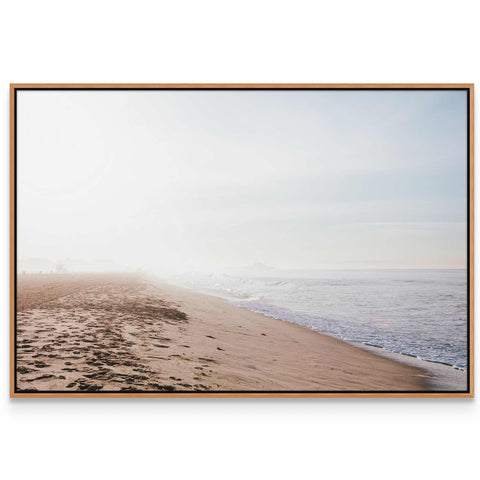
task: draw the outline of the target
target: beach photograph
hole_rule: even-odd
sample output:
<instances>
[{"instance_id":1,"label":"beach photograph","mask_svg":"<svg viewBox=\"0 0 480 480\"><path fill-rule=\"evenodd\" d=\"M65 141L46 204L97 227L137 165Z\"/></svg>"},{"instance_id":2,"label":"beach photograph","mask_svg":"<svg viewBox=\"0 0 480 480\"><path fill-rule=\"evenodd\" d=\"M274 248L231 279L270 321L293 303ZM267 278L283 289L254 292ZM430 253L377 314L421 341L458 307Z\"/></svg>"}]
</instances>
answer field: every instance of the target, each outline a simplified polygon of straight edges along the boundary
<instances>
[{"instance_id":1,"label":"beach photograph","mask_svg":"<svg viewBox=\"0 0 480 480\"><path fill-rule=\"evenodd\" d=\"M470 183L470 87L200 86L15 86L12 90L12 310L12 396L209 396L436 395L467 396L472 395Z\"/></svg>"}]
</instances>

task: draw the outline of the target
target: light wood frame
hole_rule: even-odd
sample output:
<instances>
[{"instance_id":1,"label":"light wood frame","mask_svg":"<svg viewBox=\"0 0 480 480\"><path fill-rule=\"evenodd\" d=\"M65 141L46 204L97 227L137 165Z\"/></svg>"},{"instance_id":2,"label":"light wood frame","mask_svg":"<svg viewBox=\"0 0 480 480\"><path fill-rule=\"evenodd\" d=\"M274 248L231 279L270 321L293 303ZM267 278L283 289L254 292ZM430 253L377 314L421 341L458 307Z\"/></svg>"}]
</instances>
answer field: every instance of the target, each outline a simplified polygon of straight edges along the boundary
<instances>
[{"instance_id":1,"label":"light wood frame","mask_svg":"<svg viewBox=\"0 0 480 480\"><path fill-rule=\"evenodd\" d=\"M258 398L275 397L289 398L302 397L352 397L369 398L376 397L403 398L407 397L428 398L448 397L453 398L474 398L474 392L474 85L470 83L423 83L407 84L401 83L377 84L373 83L363 84L347 83L343 84L319 83L297 84L169 84L142 83L122 84L94 83L90 84L79 83L58 84L15 83L10 85L10 396L17 398L73 397L77 398L148 397L184 398L189 397L254 397ZM451 89L466 90L468 94L468 188L468 290L467 294L468 304L468 390L464 392L414 392L410 393L400 392L376 392L354 393L345 392L331 393L297 393L293 392L279 393L258 392L252 393L179 392L165 393L124 393L84 393L76 392L54 393L18 393L15 387L15 361L16 291L16 115L16 91L30 89L34 90L49 89L205 89L319 89L325 90L378 89L406 90L411 89Z\"/></svg>"}]
</instances>

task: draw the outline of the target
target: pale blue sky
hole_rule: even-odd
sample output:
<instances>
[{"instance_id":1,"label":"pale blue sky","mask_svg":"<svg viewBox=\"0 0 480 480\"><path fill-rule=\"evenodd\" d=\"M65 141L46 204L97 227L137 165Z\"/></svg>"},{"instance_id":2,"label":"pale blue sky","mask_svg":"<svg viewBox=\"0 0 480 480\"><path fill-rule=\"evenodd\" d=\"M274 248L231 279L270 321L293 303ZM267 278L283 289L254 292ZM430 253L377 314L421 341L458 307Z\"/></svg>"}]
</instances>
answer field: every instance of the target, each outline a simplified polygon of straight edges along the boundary
<instances>
[{"instance_id":1,"label":"pale blue sky","mask_svg":"<svg viewBox=\"0 0 480 480\"><path fill-rule=\"evenodd\" d=\"M216 268L247 265L259 261L282 268L421 267L465 268L466 262L467 97L464 91L19 91L18 119L19 253L21 257L108 259L120 264L150 268Z\"/></svg>"}]
</instances>

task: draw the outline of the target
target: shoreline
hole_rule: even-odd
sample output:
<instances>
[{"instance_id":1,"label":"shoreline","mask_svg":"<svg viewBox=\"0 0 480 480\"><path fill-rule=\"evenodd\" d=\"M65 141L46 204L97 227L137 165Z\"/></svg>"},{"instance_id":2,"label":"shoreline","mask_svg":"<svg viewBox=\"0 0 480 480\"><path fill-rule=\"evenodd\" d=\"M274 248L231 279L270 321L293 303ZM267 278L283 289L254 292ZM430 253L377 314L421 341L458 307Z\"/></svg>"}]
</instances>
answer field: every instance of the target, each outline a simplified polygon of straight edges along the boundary
<instances>
[{"instance_id":1,"label":"shoreline","mask_svg":"<svg viewBox=\"0 0 480 480\"><path fill-rule=\"evenodd\" d=\"M335 339L353 347L365 350L375 355L392 360L398 363L424 370L427 374L425 380L429 390L436 391L452 391L459 392L467 390L468 380L468 371L455 366L389 350L382 347L361 342L352 341L327 332L316 330L289 320L275 317L262 313L251 310L246 306L242 306L237 303L232 303L237 300L234 296L223 295L215 290L201 289L168 283L160 278L153 277L155 281L191 291L203 295L221 299L227 302L234 307L238 308L262 315L273 320L299 326L320 335Z\"/></svg>"},{"instance_id":2,"label":"shoreline","mask_svg":"<svg viewBox=\"0 0 480 480\"><path fill-rule=\"evenodd\" d=\"M18 276L17 303L22 306L17 315L18 384L21 391L110 392L160 391L248 392L322 393L329 392L432 392L428 379L431 375L424 369L393 360L299 325L279 320L232 305L226 300L162 282L157 277L122 274L51 274Z\"/></svg>"},{"instance_id":3,"label":"shoreline","mask_svg":"<svg viewBox=\"0 0 480 480\"><path fill-rule=\"evenodd\" d=\"M170 299L178 298L180 302L186 298L178 292L189 292L190 295L194 295L212 299L216 302L221 302L228 306L229 309L247 312L254 318L255 317L264 319L268 322L272 322L273 325L277 325L281 328L291 328L295 329L324 342L331 342L338 346L340 345L354 349L359 356L361 352L367 352L379 359L382 358L399 365L415 369L414 377L420 378L421 385L419 391L432 391L432 385L436 385L436 383L432 384L429 380L430 376L427 369L419 364L415 365L400 361L399 358L388 357L378 352L379 348L362 348L363 345L353 342L349 342L324 332L320 332L298 324L285 320L269 316L262 313L256 312L240 306L232 304L230 300L224 296L217 295L212 291L198 290L191 288L169 283L154 275L152 279L156 284L163 288L171 295ZM437 391L436 387L433 391ZM396 354L400 357L402 355Z\"/></svg>"}]
</instances>

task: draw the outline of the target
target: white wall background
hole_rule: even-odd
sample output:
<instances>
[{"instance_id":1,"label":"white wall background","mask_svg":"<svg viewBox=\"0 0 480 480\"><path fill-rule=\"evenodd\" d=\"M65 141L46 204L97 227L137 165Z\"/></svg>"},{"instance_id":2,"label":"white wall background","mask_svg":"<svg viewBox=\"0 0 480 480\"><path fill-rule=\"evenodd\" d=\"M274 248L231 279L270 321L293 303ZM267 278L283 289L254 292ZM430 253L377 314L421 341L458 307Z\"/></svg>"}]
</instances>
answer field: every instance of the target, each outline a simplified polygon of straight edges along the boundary
<instances>
[{"instance_id":1,"label":"white wall background","mask_svg":"<svg viewBox=\"0 0 480 480\"><path fill-rule=\"evenodd\" d=\"M2 191L2 294L0 408L0 472L6 478L138 478L174 476L178 478L340 478L397 479L473 477L478 469L477 458L480 428L480 407L475 400L174 400L8 400L8 83L13 82L476 82L480 82L478 12L474 1L369 1L230 1L99 1L67 2L46 0L2 3L0 14L1 115L0 120Z\"/></svg>"}]
</instances>

